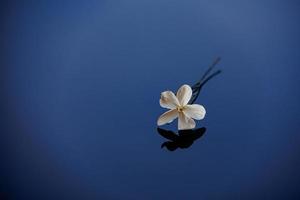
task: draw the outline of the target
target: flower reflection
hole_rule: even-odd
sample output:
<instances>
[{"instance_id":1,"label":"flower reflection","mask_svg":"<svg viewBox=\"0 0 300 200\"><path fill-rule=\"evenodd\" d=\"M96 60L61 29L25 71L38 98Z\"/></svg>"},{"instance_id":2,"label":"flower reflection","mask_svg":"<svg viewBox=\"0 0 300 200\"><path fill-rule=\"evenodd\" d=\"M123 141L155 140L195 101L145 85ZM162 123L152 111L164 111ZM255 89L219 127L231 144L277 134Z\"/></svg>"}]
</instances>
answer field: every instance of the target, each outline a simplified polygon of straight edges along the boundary
<instances>
[{"instance_id":1,"label":"flower reflection","mask_svg":"<svg viewBox=\"0 0 300 200\"><path fill-rule=\"evenodd\" d=\"M163 137L170 140L163 143L162 142L161 148L162 148L166 147L169 151L173 151L177 149L178 148L184 149L185 148L189 148L194 142L196 140L202 137L204 134L206 130L205 126L201 128L186 130L179 130L177 134L170 130L166 130L161 128L157 128L158 133Z\"/></svg>"}]
</instances>

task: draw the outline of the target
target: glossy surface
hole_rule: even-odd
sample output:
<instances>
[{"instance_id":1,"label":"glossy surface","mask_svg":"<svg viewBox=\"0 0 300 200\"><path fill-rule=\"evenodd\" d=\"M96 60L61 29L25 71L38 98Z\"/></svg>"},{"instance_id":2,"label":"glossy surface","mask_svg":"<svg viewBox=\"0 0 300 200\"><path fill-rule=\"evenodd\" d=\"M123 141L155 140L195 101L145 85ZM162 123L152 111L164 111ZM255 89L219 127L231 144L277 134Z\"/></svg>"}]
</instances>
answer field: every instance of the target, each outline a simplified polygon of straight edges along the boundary
<instances>
[{"instance_id":1,"label":"glossy surface","mask_svg":"<svg viewBox=\"0 0 300 200\"><path fill-rule=\"evenodd\" d=\"M33 3L1 3L1 51L4 57L1 61L1 132L0 136L1 152L1 195L11 199L199 199L299 199L300 174L299 169L300 138L299 43L299 3L295 1L196 1L175 1L165 0L155 1L134 0L130 1L92 1L77 3L73 1L44 1ZM197 128L206 127L205 133L188 148L177 148L174 152L160 146L168 140L157 133L156 119L166 110L159 106L160 93L168 89L175 91L184 83L195 84L216 57L221 55L222 59L216 68L221 69L222 73L212 79L204 86L196 102L205 106L207 114L204 120L197 122ZM176 132L176 122L160 128Z\"/></svg>"}]
</instances>

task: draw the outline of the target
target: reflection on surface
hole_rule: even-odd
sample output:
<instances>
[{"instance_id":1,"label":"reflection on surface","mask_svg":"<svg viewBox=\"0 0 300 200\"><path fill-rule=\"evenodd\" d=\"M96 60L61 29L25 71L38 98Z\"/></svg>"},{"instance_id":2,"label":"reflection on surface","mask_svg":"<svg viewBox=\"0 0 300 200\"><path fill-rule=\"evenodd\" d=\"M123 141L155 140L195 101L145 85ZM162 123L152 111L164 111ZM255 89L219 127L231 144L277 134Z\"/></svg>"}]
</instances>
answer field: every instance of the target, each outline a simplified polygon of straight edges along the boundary
<instances>
[{"instance_id":1,"label":"reflection on surface","mask_svg":"<svg viewBox=\"0 0 300 200\"><path fill-rule=\"evenodd\" d=\"M172 131L163 129L161 128L157 128L158 133L163 137L169 140L163 143L162 142L161 148L166 147L169 151L173 151L177 149L178 148L189 148L193 143L196 140L203 136L207 128L203 127L202 128L186 130L180 130L178 131L178 135Z\"/></svg>"}]
</instances>

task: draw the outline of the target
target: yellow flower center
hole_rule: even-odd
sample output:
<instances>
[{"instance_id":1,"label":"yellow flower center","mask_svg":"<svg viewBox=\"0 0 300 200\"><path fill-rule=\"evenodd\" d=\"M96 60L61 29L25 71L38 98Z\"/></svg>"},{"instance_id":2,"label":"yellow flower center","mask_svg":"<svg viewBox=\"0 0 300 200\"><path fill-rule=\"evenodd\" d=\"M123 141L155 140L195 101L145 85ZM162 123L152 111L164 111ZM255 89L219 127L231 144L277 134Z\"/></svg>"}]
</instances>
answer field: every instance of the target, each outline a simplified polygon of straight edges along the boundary
<instances>
[{"instance_id":1,"label":"yellow flower center","mask_svg":"<svg viewBox=\"0 0 300 200\"><path fill-rule=\"evenodd\" d=\"M180 106L178 107L177 108L178 113L179 112L183 112L184 107Z\"/></svg>"}]
</instances>

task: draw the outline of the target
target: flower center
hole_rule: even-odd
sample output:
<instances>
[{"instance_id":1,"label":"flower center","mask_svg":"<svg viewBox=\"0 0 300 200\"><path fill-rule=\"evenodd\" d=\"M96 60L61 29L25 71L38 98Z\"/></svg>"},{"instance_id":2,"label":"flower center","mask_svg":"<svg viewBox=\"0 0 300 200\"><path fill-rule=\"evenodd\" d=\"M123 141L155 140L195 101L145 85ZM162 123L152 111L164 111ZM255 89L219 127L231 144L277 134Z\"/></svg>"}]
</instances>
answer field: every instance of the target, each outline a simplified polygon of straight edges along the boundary
<instances>
[{"instance_id":1,"label":"flower center","mask_svg":"<svg viewBox=\"0 0 300 200\"><path fill-rule=\"evenodd\" d=\"M179 112L183 112L184 107L180 106L178 107L177 108L178 113Z\"/></svg>"}]
</instances>

